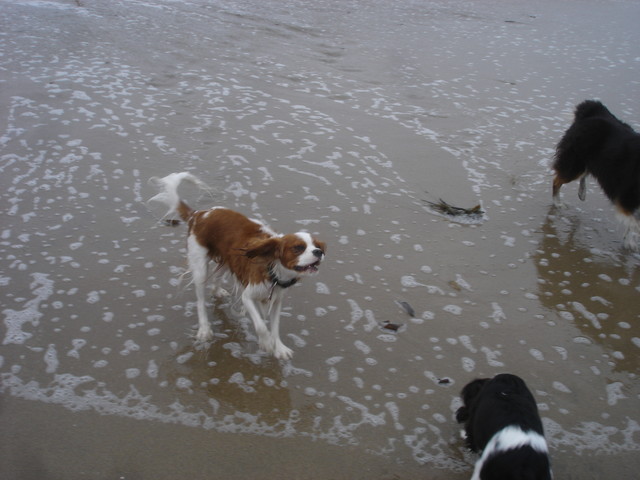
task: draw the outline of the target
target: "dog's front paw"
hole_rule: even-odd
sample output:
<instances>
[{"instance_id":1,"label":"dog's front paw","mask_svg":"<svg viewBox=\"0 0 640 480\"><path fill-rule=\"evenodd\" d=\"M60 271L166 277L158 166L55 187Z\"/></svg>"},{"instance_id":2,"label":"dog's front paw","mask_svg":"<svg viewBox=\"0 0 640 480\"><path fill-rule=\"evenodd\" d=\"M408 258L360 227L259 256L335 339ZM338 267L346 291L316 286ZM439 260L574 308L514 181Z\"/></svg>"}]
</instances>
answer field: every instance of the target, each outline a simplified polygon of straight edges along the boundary
<instances>
[{"instance_id":1,"label":"dog's front paw","mask_svg":"<svg viewBox=\"0 0 640 480\"><path fill-rule=\"evenodd\" d=\"M290 360L293 356L293 350L289 348L278 340L275 344L273 351L273 355L278 359L285 360Z\"/></svg>"},{"instance_id":2,"label":"dog's front paw","mask_svg":"<svg viewBox=\"0 0 640 480\"><path fill-rule=\"evenodd\" d=\"M213 338L213 333L210 327L208 326L206 327L200 327L197 332L196 337L196 341L202 343L211 341Z\"/></svg>"}]
</instances>

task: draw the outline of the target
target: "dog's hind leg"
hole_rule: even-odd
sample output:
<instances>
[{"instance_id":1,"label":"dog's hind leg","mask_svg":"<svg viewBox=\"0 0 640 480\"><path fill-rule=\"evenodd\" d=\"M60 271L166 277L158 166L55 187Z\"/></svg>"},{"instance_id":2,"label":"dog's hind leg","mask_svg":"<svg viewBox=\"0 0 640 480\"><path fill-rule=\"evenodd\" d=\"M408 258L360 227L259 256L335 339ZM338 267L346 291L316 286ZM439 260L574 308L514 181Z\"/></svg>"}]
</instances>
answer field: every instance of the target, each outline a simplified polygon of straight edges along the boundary
<instances>
[{"instance_id":1,"label":"dog's hind leg","mask_svg":"<svg viewBox=\"0 0 640 480\"><path fill-rule=\"evenodd\" d=\"M578 179L581 181L580 188L582 189L586 187L585 178L588 173L583 165L577 165L567 164L567 160L571 158L564 155L559 157L554 164L552 169L555 171L555 175L552 188L554 205L561 208L563 205L560 199L560 189L563 185L574 181Z\"/></svg>"},{"instance_id":2,"label":"dog's hind leg","mask_svg":"<svg viewBox=\"0 0 640 480\"><path fill-rule=\"evenodd\" d=\"M571 180L566 181L557 173L553 181L552 194L553 202L556 207L562 207L563 205L560 199L560 194L559 196L560 189L565 183L569 183Z\"/></svg>"},{"instance_id":3,"label":"dog's hind leg","mask_svg":"<svg viewBox=\"0 0 640 480\"><path fill-rule=\"evenodd\" d=\"M640 221L630 212L617 205L617 216L619 221L621 222L625 229L623 240L624 247L633 251L640 251Z\"/></svg>"},{"instance_id":4,"label":"dog's hind leg","mask_svg":"<svg viewBox=\"0 0 640 480\"><path fill-rule=\"evenodd\" d=\"M211 277L211 282L213 286L212 290L212 294L215 298L222 299L227 299L231 297L231 295L226 289L222 287L225 275L225 272L222 266L214 262L215 267L213 273Z\"/></svg>"},{"instance_id":5,"label":"dog's hind leg","mask_svg":"<svg viewBox=\"0 0 640 480\"><path fill-rule=\"evenodd\" d=\"M187 242L189 268L191 272L196 292L198 320L199 324L196 336L197 341L203 342L210 341L213 337L213 333L208 318L206 308L206 295L205 291L208 273L208 267L209 259L207 255L207 250L199 244L194 235L189 235Z\"/></svg>"}]
</instances>

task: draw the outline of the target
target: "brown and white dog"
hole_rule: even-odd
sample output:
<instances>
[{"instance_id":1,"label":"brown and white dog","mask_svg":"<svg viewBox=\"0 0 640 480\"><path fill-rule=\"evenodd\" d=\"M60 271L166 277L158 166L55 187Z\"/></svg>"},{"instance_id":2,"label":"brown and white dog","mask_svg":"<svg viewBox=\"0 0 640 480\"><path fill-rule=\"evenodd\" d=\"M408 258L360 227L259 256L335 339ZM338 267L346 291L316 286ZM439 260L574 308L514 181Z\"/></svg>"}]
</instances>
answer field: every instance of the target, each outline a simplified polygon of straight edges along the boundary
<instances>
[{"instance_id":1,"label":"brown and white dog","mask_svg":"<svg viewBox=\"0 0 640 480\"><path fill-rule=\"evenodd\" d=\"M279 326L284 290L298 282L301 277L315 274L325 255L325 243L318 241L306 232L282 235L276 233L260 221L248 218L238 212L221 207L197 211L188 206L179 196L177 189L181 182L188 181L202 188L208 188L198 178L187 172L171 174L162 178L152 177L149 182L159 187L160 192L149 200L163 203L170 208L165 217L176 214L188 224L187 250L189 267L196 290L199 327L196 336L197 340L203 342L211 340L214 336L206 312L205 289L209 274L209 262L214 262L216 266L212 274L212 281L217 284L214 293L218 296L229 295L218 283L226 277L231 281L254 325L262 349L280 359L290 359L293 354L292 350L283 344L279 335ZM270 316L270 331L265 321Z\"/></svg>"}]
</instances>

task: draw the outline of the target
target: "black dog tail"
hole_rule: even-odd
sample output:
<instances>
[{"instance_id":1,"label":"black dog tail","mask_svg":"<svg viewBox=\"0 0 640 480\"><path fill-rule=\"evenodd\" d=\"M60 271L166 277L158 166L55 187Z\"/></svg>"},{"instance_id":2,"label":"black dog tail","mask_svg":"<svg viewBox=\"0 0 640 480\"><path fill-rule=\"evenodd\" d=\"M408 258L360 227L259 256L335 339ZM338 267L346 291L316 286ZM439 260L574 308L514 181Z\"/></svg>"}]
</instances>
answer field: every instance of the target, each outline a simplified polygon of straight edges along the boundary
<instances>
[{"instance_id":1,"label":"black dog tail","mask_svg":"<svg viewBox=\"0 0 640 480\"><path fill-rule=\"evenodd\" d=\"M556 151L552 167L556 174L553 187L553 198L557 198L561 186L577 179L587 173L589 159L593 157L594 152L598 151L603 140L609 133L611 126L611 119L615 118L601 102L594 100L586 100L575 107L575 118L572 124L567 130L556 146Z\"/></svg>"},{"instance_id":2,"label":"black dog tail","mask_svg":"<svg viewBox=\"0 0 640 480\"><path fill-rule=\"evenodd\" d=\"M575 109L575 119L580 120L591 117L598 116L608 116L612 115L608 109L600 102L596 100L586 100L577 105Z\"/></svg>"}]
</instances>

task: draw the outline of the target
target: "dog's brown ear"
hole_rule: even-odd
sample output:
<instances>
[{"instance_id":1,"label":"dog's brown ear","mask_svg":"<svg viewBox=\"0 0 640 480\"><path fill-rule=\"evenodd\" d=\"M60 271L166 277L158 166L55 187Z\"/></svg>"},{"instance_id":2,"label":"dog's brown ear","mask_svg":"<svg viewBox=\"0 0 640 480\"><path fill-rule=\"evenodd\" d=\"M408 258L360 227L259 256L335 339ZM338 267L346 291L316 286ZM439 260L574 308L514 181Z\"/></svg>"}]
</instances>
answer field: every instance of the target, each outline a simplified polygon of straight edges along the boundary
<instances>
[{"instance_id":1,"label":"dog's brown ear","mask_svg":"<svg viewBox=\"0 0 640 480\"><path fill-rule=\"evenodd\" d=\"M280 238L267 238L269 239L262 240L253 244L246 250L245 255L249 258L263 257L266 258L275 258L276 254L280 245Z\"/></svg>"}]
</instances>

